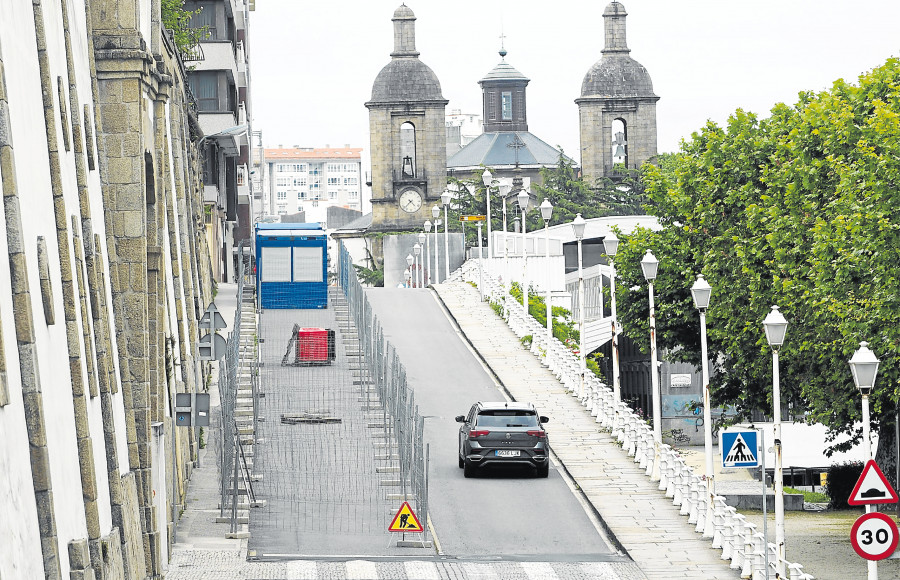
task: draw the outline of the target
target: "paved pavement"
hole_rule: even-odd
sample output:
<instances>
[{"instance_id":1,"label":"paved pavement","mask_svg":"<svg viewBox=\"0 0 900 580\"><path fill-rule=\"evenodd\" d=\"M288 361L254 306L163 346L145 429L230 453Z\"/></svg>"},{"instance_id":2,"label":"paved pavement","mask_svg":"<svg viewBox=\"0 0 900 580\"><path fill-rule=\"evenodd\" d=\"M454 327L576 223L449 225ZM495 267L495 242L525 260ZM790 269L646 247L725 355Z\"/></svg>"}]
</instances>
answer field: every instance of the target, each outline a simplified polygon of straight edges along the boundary
<instances>
[{"instance_id":1,"label":"paved pavement","mask_svg":"<svg viewBox=\"0 0 900 580\"><path fill-rule=\"evenodd\" d=\"M516 337L486 303L479 303L476 290L466 283L447 283L433 288L464 336L502 386L516 399L532 401L552 420L548 425L559 468L571 475L579 490L605 522L609 535L637 565L603 562L580 563L562 562L451 562L429 559L403 561L389 560L247 562L247 540L225 540L227 524L216 524L218 475L215 462L201 454L203 468L195 469L188 490L187 506L178 527L178 540L172 556L168 577L175 580L259 578L454 579L482 578L601 579L739 579L739 575L686 520L656 486L608 434L600 430L592 416L572 397L529 351L521 347ZM815 558L818 579L864 577L865 564L846 549L832 555L835 544L822 542L832 548L817 550L815 546L807 546L799 563ZM843 523L837 537L842 537L850 520ZM886 562L879 564L887 571L896 569ZM828 570L841 570L840 575L829 575ZM229 289L220 285L220 296ZM808 517L824 518L829 516L814 514ZM694 449L686 453L703 455ZM745 477L739 471L733 479Z\"/></svg>"}]
</instances>

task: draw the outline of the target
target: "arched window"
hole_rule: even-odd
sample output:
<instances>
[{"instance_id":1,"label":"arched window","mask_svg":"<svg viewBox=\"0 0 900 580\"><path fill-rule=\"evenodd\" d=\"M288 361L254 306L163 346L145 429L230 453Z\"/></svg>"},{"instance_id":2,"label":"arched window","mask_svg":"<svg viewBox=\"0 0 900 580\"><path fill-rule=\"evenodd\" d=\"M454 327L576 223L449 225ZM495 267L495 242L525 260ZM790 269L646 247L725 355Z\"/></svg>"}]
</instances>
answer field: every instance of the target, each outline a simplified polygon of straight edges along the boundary
<instances>
[{"instance_id":1,"label":"arched window","mask_svg":"<svg viewBox=\"0 0 900 580\"><path fill-rule=\"evenodd\" d=\"M627 128L624 119L616 119L612 122L611 129L611 138L612 148L611 152L613 165L618 164L624 164L627 168L628 162L627 137Z\"/></svg>"},{"instance_id":2,"label":"arched window","mask_svg":"<svg viewBox=\"0 0 900 580\"><path fill-rule=\"evenodd\" d=\"M404 122L400 128L400 140L401 174L401 178L416 178L416 157L415 128L413 124L409 122Z\"/></svg>"}]
</instances>

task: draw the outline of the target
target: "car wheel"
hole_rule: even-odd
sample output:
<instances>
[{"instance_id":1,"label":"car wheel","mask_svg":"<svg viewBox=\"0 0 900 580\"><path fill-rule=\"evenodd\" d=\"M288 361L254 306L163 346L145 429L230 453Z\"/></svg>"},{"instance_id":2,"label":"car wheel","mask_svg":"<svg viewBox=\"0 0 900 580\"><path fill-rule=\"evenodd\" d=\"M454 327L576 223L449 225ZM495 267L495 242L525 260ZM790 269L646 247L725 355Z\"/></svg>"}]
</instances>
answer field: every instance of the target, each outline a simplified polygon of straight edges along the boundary
<instances>
[{"instance_id":1,"label":"car wheel","mask_svg":"<svg viewBox=\"0 0 900 580\"><path fill-rule=\"evenodd\" d=\"M475 469L473 465L466 461L463 466L464 470L464 477L470 478L475 476Z\"/></svg>"},{"instance_id":2,"label":"car wheel","mask_svg":"<svg viewBox=\"0 0 900 580\"><path fill-rule=\"evenodd\" d=\"M538 466L536 469L536 474L538 478L547 478L549 474L549 462L542 466Z\"/></svg>"},{"instance_id":3,"label":"car wheel","mask_svg":"<svg viewBox=\"0 0 900 580\"><path fill-rule=\"evenodd\" d=\"M459 468L464 468L465 464L465 462L462 456L458 456L458 462Z\"/></svg>"}]
</instances>

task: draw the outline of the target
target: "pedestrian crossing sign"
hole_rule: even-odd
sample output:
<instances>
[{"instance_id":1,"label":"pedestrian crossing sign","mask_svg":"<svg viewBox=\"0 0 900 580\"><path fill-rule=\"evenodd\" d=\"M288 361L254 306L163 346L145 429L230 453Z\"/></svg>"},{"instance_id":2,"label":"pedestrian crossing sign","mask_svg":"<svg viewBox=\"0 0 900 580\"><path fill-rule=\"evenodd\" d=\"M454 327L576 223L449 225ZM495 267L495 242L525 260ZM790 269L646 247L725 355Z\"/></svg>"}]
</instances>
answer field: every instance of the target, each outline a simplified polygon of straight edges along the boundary
<instances>
[{"instance_id":1,"label":"pedestrian crossing sign","mask_svg":"<svg viewBox=\"0 0 900 580\"><path fill-rule=\"evenodd\" d=\"M734 430L720 433L720 448L722 452L722 466L728 468L742 468L759 467L760 463L758 439L758 432L754 430Z\"/></svg>"},{"instance_id":2,"label":"pedestrian crossing sign","mask_svg":"<svg viewBox=\"0 0 900 580\"><path fill-rule=\"evenodd\" d=\"M423 527L414 513L408 502L404 502L398 511L389 527L389 532L404 532L419 533L423 532Z\"/></svg>"}]
</instances>

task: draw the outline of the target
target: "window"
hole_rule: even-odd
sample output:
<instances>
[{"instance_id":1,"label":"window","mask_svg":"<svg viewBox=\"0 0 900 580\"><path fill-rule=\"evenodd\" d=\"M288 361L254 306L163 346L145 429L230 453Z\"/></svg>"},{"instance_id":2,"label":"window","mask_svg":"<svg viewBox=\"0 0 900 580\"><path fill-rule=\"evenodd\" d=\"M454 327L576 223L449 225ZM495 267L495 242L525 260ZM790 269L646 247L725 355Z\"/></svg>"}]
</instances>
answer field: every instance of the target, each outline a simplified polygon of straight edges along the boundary
<instances>
[{"instance_id":1,"label":"window","mask_svg":"<svg viewBox=\"0 0 900 580\"><path fill-rule=\"evenodd\" d=\"M337 177L328 177L327 180L327 185L331 187L335 186L339 186L341 181L341 178Z\"/></svg>"},{"instance_id":2,"label":"window","mask_svg":"<svg viewBox=\"0 0 900 580\"><path fill-rule=\"evenodd\" d=\"M359 192L356 190L353 190L349 191L349 198L352 199L357 199L359 196Z\"/></svg>"},{"instance_id":3,"label":"window","mask_svg":"<svg viewBox=\"0 0 900 580\"><path fill-rule=\"evenodd\" d=\"M501 97L501 110L502 120L512 120L512 92L502 92Z\"/></svg>"},{"instance_id":4,"label":"window","mask_svg":"<svg viewBox=\"0 0 900 580\"><path fill-rule=\"evenodd\" d=\"M612 161L613 164L625 164L627 167L627 129L624 120L620 119L614 119L611 125Z\"/></svg>"},{"instance_id":5,"label":"window","mask_svg":"<svg viewBox=\"0 0 900 580\"><path fill-rule=\"evenodd\" d=\"M200 71L192 73L189 78L189 86L197 102L199 111L219 111L218 84L218 74L214 71Z\"/></svg>"},{"instance_id":6,"label":"window","mask_svg":"<svg viewBox=\"0 0 900 580\"><path fill-rule=\"evenodd\" d=\"M415 128L413 124L409 122L404 122L400 128L400 148L401 178L414 178L416 175L416 155Z\"/></svg>"},{"instance_id":7,"label":"window","mask_svg":"<svg viewBox=\"0 0 900 580\"><path fill-rule=\"evenodd\" d=\"M286 200L286 192L284 191L277 191L277 199L280 200Z\"/></svg>"},{"instance_id":8,"label":"window","mask_svg":"<svg viewBox=\"0 0 900 580\"><path fill-rule=\"evenodd\" d=\"M487 111L489 120L496 120L496 104L494 98L495 94L493 91L485 93L485 98L487 102Z\"/></svg>"},{"instance_id":9,"label":"window","mask_svg":"<svg viewBox=\"0 0 900 580\"><path fill-rule=\"evenodd\" d=\"M307 198L307 194L305 190L302 190L298 192L298 199L305 199Z\"/></svg>"},{"instance_id":10,"label":"window","mask_svg":"<svg viewBox=\"0 0 900 580\"><path fill-rule=\"evenodd\" d=\"M293 181L293 185L296 187L305 187L307 184L307 178L305 177L300 177L298 178L294 178Z\"/></svg>"},{"instance_id":11,"label":"window","mask_svg":"<svg viewBox=\"0 0 900 580\"><path fill-rule=\"evenodd\" d=\"M207 33L202 40L218 40L215 15L216 17L215 3L211 2L198 2L192 6L188 3L185 4L185 10L192 11L200 10L191 16L190 20L189 27L193 29L200 29L207 26Z\"/></svg>"}]
</instances>

